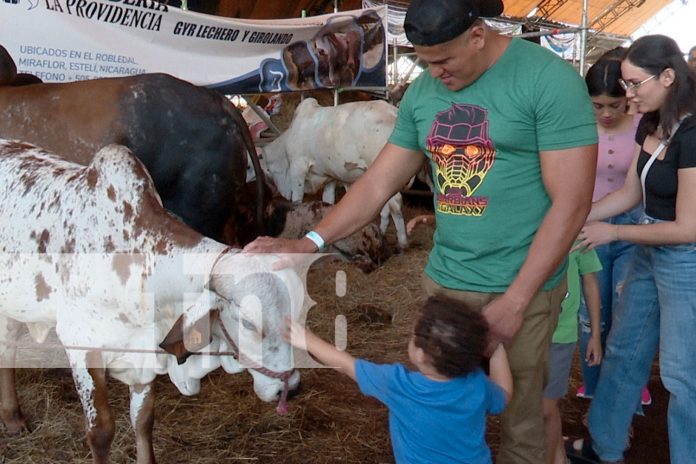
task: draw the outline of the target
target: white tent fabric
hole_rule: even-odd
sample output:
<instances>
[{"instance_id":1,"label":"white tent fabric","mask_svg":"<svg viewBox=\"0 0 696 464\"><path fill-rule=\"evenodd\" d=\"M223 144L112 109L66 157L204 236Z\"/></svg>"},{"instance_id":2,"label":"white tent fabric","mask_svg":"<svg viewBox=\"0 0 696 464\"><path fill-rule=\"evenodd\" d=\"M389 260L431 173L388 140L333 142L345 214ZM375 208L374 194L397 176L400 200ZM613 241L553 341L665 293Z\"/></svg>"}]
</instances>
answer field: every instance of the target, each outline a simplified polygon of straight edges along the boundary
<instances>
[{"instance_id":1,"label":"white tent fabric","mask_svg":"<svg viewBox=\"0 0 696 464\"><path fill-rule=\"evenodd\" d=\"M387 43L390 45L407 46L411 46L405 35L403 26L407 9L404 7L388 4L387 19L387 23L388 27L387 32ZM362 8L377 8L382 6L386 3L382 0L362 0Z\"/></svg>"}]
</instances>

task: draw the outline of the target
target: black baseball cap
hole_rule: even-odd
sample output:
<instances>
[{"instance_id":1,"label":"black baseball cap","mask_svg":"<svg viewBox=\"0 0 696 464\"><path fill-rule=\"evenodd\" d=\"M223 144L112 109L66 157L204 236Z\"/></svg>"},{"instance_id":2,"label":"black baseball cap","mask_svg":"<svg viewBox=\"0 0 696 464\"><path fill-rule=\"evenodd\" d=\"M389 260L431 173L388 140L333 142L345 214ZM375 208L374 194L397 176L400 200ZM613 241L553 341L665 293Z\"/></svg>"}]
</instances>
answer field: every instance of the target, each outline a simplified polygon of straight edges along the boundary
<instances>
[{"instance_id":1,"label":"black baseball cap","mask_svg":"<svg viewBox=\"0 0 696 464\"><path fill-rule=\"evenodd\" d=\"M504 9L503 0L412 0L407 11L404 24L404 30L409 41L414 45L432 46L452 40L464 32L480 17L495 17L501 15Z\"/></svg>"}]
</instances>

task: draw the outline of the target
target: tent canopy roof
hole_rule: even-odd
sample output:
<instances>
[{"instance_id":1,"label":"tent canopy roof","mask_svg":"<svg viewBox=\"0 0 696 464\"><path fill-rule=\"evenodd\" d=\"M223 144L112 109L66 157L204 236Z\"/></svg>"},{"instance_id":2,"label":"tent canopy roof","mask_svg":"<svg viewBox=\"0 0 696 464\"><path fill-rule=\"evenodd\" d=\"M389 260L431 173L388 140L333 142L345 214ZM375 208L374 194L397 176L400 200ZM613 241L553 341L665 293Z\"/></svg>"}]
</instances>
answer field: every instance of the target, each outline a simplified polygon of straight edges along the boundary
<instances>
[{"instance_id":1,"label":"tent canopy roof","mask_svg":"<svg viewBox=\"0 0 696 464\"><path fill-rule=\"evenodd\" d=\"M216 14L232 17L260 19L274 19L300 17L303 10L310 16L333 12L336 1L340 11L362 8L362 0L266 0L262 1L242 0L225 0L218 3ZM673 0L590 0L588 10L588 24L590 28L604 33L625 36L629 36L664 7ZM535 15L544 21L573 25L580 25L583 5L582 0L504 0L505 5L504 16L514 19L523 20ZM407 5L409 0L385 0L388 4Z\"/></svg>"}]
</instances>

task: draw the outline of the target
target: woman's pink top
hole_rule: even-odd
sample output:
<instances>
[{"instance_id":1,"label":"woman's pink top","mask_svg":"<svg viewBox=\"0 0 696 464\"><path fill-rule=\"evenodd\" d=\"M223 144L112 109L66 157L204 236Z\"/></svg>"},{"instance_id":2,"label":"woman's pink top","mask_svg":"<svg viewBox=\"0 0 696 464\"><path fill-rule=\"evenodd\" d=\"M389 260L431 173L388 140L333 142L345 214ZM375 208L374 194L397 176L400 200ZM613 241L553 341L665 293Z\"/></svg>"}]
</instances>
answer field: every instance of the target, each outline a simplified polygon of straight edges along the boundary
<instances>
[{"instance_id":1,"label":"woman's pink top","mask_svg":"<svg viewBox=\"0 0 696 464\"><path fill-rule=\"evenodd\" d=\"M593 202L597 201L612 192L622 187L634 156L635 139L635 135L638 124L642 116L641 114L637 114L633 120L633 126L631 130L617 134L599 134L598 145L598 157L594 191L593 194Z\"/></svg>"}]
</instances>

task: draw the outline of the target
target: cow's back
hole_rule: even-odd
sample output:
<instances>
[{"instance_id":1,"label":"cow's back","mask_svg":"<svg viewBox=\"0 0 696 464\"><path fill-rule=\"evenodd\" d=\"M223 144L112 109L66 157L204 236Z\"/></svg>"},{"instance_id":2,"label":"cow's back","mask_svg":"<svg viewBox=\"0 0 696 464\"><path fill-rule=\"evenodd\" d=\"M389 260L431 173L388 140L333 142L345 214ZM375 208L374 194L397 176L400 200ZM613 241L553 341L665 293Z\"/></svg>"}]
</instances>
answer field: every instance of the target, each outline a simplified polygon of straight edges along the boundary
<instances>
[{"instance_id":1,"label":"cow's back","mask_svg":"<svg viewBox=\"0 0 696 464\"><path fill-rule=\"evenodd\" d=\"M288 153L291 159L295 157L311 155L315 167L314 171L325 173L331 177L353 183L366 170L386 143L394 127L397 109L385 101L353 102L331 107L322 107L312 98L303 101L296 110L291 127L292 139L288 143ZM310 142L300 144L301 136Z\"/></svg>"},{"instance_id":2,"label":"cow's back","mask_svg":"<svg viewBox=\"0 0 696 464\"><path fill-rule=\"evenodd\" d=\"M109 145L98 152L90 165L84 167L64 160L26 143L0 139L0 237L0 267L4 270L3 284L0 288L0 313L20 321L54 324L57 312L98 315L107 311L129 313L122 322L111 322L121 327L146 313L131 313L146 290L146 281L153 271L154 261L147 257L166 256L179 248L195 250L204 240L202 236L176 219L162 207L151 179L141 162L125 146Z\"/></svg>"},{"instance_id":3,"label":"cow's back","mask_svg":"<svg viewBox=\"0 0 696 464\"><path fill-rule=\"evenodd\" d=\"M126 145L141 159L149 171L165 206L193 228L210 237L223 241L225 223L238 214L237 199L244 187L247 155L250 139L245 123L234 106L220 94L164 74L148 74L129 77L21 87L0 87L0 137L24 140L42 147L85 166L100 148L111 143Z\"/></svg>"},{"instance_id":4,"label":"cow's back","mask_svg":"<svg viewBox=\"0 0 696 464\"><path fill-rule=\"evenodd\" d=\"M0 214L4 219L0 225L0 245L2 253L117 253L164 252L163 243L196 244L203 238L179 222L162 208L152 181L139 160L125 147L114 145L108 146L99 151L88 166L80 166L47 153L43 150L25 143L0 139Z\"/></svg>"},{"instance_id":5,"label":"cow's back","mask_svg":"<svg viewBox=\"0 0 696 464\"><path fill-rule=\"evenodd\" d=\"M0 87L0 104L4 110L0 116L0 137L26 141L58 154L66 159L86 166L98 150L109 143L118 143L116 139L122 123L118 122L117 113L119 101L128 89L124 81L120 82L116 79L96 79L98 80L64 83L53 83L19 88L9 87ZM108 120L112 123L106 131L103 122Z\"/></svg>"}]
</instances>

